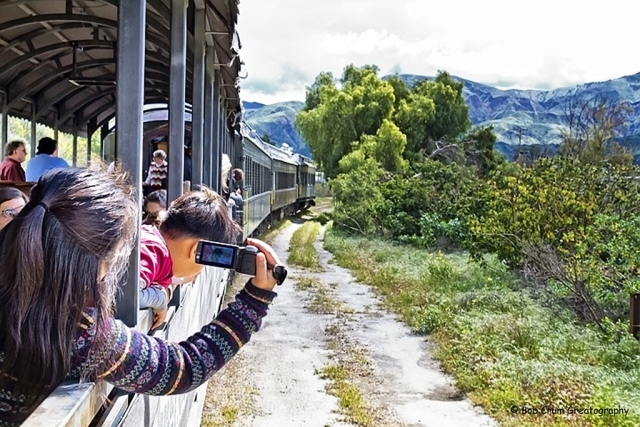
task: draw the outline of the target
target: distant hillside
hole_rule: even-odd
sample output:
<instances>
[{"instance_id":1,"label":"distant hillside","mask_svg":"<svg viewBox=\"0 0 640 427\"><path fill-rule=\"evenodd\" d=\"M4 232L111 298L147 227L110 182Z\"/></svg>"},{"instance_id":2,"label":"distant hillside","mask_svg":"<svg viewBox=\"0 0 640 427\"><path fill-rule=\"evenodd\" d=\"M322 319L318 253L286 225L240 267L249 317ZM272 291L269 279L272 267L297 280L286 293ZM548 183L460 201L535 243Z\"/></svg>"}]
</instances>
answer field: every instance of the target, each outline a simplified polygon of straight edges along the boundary
<instances>
[{"instance_id":1,"label":"distant hillside","mask_svg":"<svg viewBox=\"0 0 640 427\"><path fill-rule=\"evenodd\" d=\"M469 107L471 121L475 125L493 125L498 138L497 149L511 159L515 151L513 146L519 143L519 129L523 129L522 144L545 145L550 152L555 152L561 141L561 135L566 126L566 118L563 109L578 88L582 98L587 100L597 96L602 96L616 102L627 101L634 110L630 124L621 142L626 145L639 157L640 151L640 73L633 75L603 82L597 82L547 91L533 90L502 90L486 85L457 77L453 77L464 83L463 95ZM415 75L400 75L406 84L410 86L428 77Z\"/></svg>"},{"instance_id":2,"label":"distant hillside","mask_svg":"<svg viewBox=\"0 0 640 427\"><path fill-rule=\"evenodd\" d=\"M290 101L249 109L246 105L262 105L255 103L244 103L245 109L245 114L244 119L260 136L267 135L278 147L284 143L288 144L295 152L310 157L311 153L309 148L305 142L295 130L294 125L296 115L304 106L304 102Z\"/></svg>"},{"instance_id":3,"label":"distant hillside","mask_svg":"<svg viewBox=\"0 0 640 427\"><path fill-rule=\"evenodd\" d=\"M557 151L566 121L563 109L577 88L585 99L596 96L603 96L615 102L627 101L634 110L631 118L631 122L622 141L636 154L636 161L640 160L640 73L604 82L589 83L577 86L546 91L534 90L503 90L461 78L453 77L465 83L463 94L469 107L472 125L492 125L498 137L496 149L512 159L520 137L518 129L522 129L522 144L531 145L544 145L539 150ZM297 112L303 107L303 102L291 101L265 106L258 103L244 103L246 112L244 120L261 135L268 134L270 138L278 144L287 143L297 152L310 156L309 148L295 130L293 126ZM400 77L410 86L429 77L415 75L401 75Z\"/></svg>"},{"instance_id":4,"label":"distant hillside","mask_svg":"<svg viewBox=\"0 0 640 427\"><path fill-rule=\"evenodd\" d=\"M245 110L246 111L250 111L255 110L261 108L265 106L265 104L254 102L243 102L243 106Z\"/></svg>"}]
</instances>

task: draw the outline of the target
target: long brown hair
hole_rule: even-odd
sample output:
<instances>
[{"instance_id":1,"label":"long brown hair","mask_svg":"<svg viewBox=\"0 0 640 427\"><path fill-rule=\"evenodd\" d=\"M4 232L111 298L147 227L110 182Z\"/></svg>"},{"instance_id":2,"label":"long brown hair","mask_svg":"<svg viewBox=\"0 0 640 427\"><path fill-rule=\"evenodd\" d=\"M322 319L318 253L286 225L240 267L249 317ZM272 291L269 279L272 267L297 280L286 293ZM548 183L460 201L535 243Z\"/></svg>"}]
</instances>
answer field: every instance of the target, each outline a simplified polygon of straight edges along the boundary
<instances>
[{"instance_id":1,"label":"long brown hair","mask_svg":"<svg viewBox=\"0 0 640 427\"><path fill-rule=\"evenodd\" d=\"M122 177L110 176L100 171L70 168L45 173L31 191L31 200L16 218L0 232L0 351L4 352L4 360L0 369L0 390L9 387L15 396L24 394L27 405L32 406L60 383L69 371L78 330L84 311L90 305L95 308L96 321L99 328L112 313L118 280L126 267L136 230L136 218L138 211L128 187L121 184ZM109 265L107 276L98 281L100 267L104 261Z\"/></svg>"}]
</instances>

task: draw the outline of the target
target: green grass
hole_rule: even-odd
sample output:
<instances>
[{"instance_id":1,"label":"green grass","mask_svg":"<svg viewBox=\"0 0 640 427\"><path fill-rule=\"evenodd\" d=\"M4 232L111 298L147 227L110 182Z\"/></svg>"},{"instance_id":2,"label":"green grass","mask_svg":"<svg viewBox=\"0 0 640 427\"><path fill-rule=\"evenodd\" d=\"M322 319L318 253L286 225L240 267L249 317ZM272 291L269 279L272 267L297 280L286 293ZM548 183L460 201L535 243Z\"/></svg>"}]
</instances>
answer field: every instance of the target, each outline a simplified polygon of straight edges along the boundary
<instances>
[{"instance_id":1,"label":"green grass","mask_svg":"<svg viewBox=\"0 0 640 427\"><path fill-rule=\"evenodd\" d=\"M322 369L319 376L330 381L327 390L330 394L336 396L340 407L347 417L347 421L355 425L363 427L373 427L373 421L368 407L362 394L348 379L348 371L343 365L331 365Z\"/></svg>"},{"instance_id":2,"label":"green grass","mask_svg":"<svg viewBox=\"0 0 640 427\"><path fill-rule=\"evenodd\" d=\"M623 325L607 325L612 334L607 337L593 327L579 324L570 313L544 308L521 285L515 276L496 260L488 258L485 266L469 263L466 254L441 254L373 239L350 237L328 228L325 237L325 248L334 253L338 264L351 270L358 279L373 286L386 302L418 334L429 334L438 345L435 355L445 370L454 376L458 387L504 426L640 426L640 344L626 333ZM533 415L511 414L512 405L520 406L559 408L629 408L628 415L566 414L541 414Z\"/></svg>"},{"instance_id":3,"label":"green grass","mask_svg":"<svg viewBox=\"0 0 640 427\"><path fill-rule=\"evenodd\" d=\"M290 242L289 255L288 260L289 264L306 268L315 271L321 271L318 254L313 244L320 230L321 225L316 222L307 222L294 232Z\"/></svg>"},{"instance_id":4,"label":"green grass","mask_svg":"<svg viewBox=\"0 0 640 427\"><path fill-rule=\"evenodd\" d=\"M221 409L221 411L222 415L225 421L230 424L234 423L237 420L238 416L238 409L234 407L226 406Z\"/></svg>"}]
</instances>

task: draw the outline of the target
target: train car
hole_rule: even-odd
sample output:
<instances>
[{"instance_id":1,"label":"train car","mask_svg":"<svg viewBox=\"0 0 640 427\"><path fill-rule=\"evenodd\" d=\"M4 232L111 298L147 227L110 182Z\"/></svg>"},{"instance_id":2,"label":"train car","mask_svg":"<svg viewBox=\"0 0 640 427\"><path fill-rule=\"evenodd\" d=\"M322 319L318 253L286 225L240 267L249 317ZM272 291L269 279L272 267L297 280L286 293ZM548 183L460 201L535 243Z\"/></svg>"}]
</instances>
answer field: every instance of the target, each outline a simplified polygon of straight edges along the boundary
<instances>
[{"instance_id":1,"label":"train car","mask_svg":"<svg viewBox=\"0 0 640 427\"><path fill-rule=\"evenodd\" d=\"M268 144L266 147L272 159L272 202L271 207L272 215L276 220L281 219L286 215L292 214L296 212L297 189L297 171L298 165L291 153Z\"/></svg>"},{"instance_id":2,"label":"train car","mask_svg":"<svg viewBox=\"0 0 640 427\"><path fill-rule=\"evenodd\" d=\"M289 150L276 147L266 143L244 122L241 127L242 150L239 154L243 161L245 176L243 223L243 238L251 237L258 234L273 222L283 218L315 204L315 180L316 168L309 158L293 153Z\"/></svg>"},{"instance_id":3,"label":"train car","mask_svg":"<svg viewBox=\"0 0 640 427\"><path fill-rule=\"evenodd\" d=\"M302 210L315 205L315 193L316 175L317 171L310 159L301 155L297 155L297 184L298 190L296 204L296 210Z\"/></svg>"},{"instance_id":4,"label":"train car","mask_svg":"<svg viewBox=\"0 0 640 427\"><path fill-rule=\"evenodd\" d=\"M261 230L261 225L270 217L271 211L271 201L272 181L271 177L272 159L263 147L263 143L258 139L252 138L248 133L242 132L242 149L241 158L243 158L245 181L243 192L244 205L243 210L243 238L249 237L255 234Z\"/></svg>"}]
</instances>

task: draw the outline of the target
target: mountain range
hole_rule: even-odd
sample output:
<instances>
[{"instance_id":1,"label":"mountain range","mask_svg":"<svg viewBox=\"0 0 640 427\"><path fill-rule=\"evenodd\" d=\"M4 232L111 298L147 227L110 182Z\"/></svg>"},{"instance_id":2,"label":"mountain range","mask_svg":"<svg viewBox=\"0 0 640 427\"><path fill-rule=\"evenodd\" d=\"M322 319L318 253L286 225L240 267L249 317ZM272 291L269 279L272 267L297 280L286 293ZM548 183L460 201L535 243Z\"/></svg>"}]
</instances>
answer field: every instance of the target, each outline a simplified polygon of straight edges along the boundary
<instances>
[{"instance_id":1,"label":"mountain range","mask_svg":"<svg viewBox=\"0 0 640 427\"><path fill-rule=\"evenodd\" d=\"M588 100L597 97L603 97L612 102L626 102L632 107L630 122L620 140L631 149L637 160L640 160L640 73L602 82L596 82L545 91L535 90L501 89L457 77L453 77L464 83L463 95L469 107L470 118L473 125L492 125L498 139L496 149L512 159L518 145L542 145L554 152L561 141L562 132L566 127L566 106L580 93L580 99ZM309 148L294 127L295 115L305 105L297 100L269 105L249 102L244 102L245 114L245 121L261 135L266 135L279 146L286 142L295 152L310 156ZM400 77L410 86L421 80L431 78L417 75L401 75Z\"/></svg>"}]
</instances>

